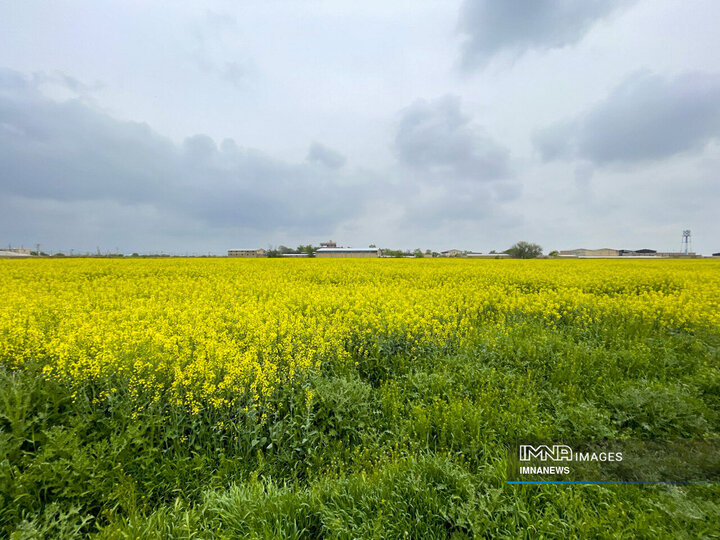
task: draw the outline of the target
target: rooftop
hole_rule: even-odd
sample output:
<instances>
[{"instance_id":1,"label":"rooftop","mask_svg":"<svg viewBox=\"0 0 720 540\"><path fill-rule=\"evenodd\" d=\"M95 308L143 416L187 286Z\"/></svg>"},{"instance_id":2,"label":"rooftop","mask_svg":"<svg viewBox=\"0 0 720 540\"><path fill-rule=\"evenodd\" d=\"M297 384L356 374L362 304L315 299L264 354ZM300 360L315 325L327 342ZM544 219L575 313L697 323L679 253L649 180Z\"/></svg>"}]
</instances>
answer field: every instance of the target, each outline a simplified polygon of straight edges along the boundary
<instances>
[{"instance_id":1,"label":"rooftop","mask_svg":"<svg viewBox=\"0 0 720 540\"><path fill-rule=\"evenodd\" d=\"M376 252L379 250L376 248L359 248L343 247L337 248L321 248L316 251L319 253L344 252Z\"/></svg>"}]
</instances>

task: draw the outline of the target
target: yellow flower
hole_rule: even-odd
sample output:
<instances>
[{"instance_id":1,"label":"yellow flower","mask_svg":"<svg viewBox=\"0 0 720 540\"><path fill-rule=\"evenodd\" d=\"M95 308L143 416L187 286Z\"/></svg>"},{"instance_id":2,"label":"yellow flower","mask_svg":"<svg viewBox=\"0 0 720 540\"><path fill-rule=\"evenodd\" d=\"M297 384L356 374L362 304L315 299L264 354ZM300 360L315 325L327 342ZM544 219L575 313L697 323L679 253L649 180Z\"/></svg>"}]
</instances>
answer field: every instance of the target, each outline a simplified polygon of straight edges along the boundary
<instances>
[{"instance_id":1,"label":"yellow flower","mask_svg":"<svg viewBox=\"0 0 720 540\"><path fill-rule=\"evenodd\" d=\"M261 407L280 386L305 382L310 374L337 364L359 370L372 358L401 353L416 359L430 353L461 348L486 328L505 333L507 323L523 316L555 325L569 324L582 328L604 321L637 321L671 327L686 326L716 328L720 325L720 261L710 260L644 261L600 260L479 261L475 260L333 260L321 259L287 260L181 259L158 260L44 259L0 262L0 362L13 368L41 360L43 375L75 384L76 388L99 381L108 386L120 380L138 402L167 400L192 412L241 406L246 410ZM312 390L305 391L308 407L313 398ZM98 394L98 401L108 399L109 394Z\"/></svg>"}]
</instances>

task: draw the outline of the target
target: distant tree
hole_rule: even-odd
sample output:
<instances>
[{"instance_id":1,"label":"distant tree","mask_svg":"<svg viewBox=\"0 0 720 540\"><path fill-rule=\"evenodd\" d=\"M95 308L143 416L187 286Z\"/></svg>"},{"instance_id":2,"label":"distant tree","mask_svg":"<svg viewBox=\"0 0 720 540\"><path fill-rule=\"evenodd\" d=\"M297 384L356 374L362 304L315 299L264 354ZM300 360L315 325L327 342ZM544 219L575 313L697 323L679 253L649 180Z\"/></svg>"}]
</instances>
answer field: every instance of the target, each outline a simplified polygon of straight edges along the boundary
<instances>
[{"instance_id":1,"label":"distant tree","mask_svg":"<svg viewBox=\"0 0 720 540\"><path fill-rule=\"evenodd\" d=\"M371 244L370 243L369 248L375 248L378 247L374 244Z\"/></svg>"},{"instance_id":2,"label":"distant tree","mask_svg":"<svg viewBox=\"0 0 720 540\"><path fill-rule=\"evenodd\" d=\"M554 250L549 253L550 258L551 257L557 257L559 253L558 252L557 250Z\"/></svg>"},{"instance_id":3,"label":"distant tree","mask_svg":"<svg viewBox=\"0 0 720 540\"><path fill-rule=\"evenodd\" d=\"M423 258L424 256L422 251L418 248L413 251L413 256L416 258Z\"/></svg>"},{"instance_id":4,"label":"distant tree","mask_svg":"<svg viewBox=\"0 0 720 540\"><path fill-rule=\"evenodd\" d=\"M492 254L496 254L497 253L496 250L492 250L488 253Z\"/></svg>"},{"instance_id":5,"label":"distant tree","mask_svg":"<svg viewBox=\"0 0 720 540\"><path fill-rule=\"evenodd\" d=\"M527 259L537 258L538 256L542 255L542 247L537 244L521 241L519 241L504 252L514 258Z\"/></svg>"},{"instance_id":6,"label":"distant tree","mask_svg":"<svg viewBox=\"0 0 720 540\"><path fill-rule=\"evenodd\" d=\"M134 257L139 257L139 254L137 252L133 252L131 256Z\"/></svg>"},{"instance_id":7,"label":"distant tree","mask_svg":"<svg viewBox=\"0 0 720 540\"><path fill-rule=\"evenodd\" d=\"M381 250L383 255L387 257L394 257L399 258L403 257L404 254L402 250L395 250L385 248Z\"/></svg>"},{"instance_id":8,"label":"distant tree","mask_svg":"<svg viewBox=\"0 0 720 540\"><path fill-rule=\"evenodd\" d=\"M299 245L296 249L296 253L301 254L307 254L308 257L314 257L315 255L316 248L310 244L306 245Z\"/></svg>"},{"instance_id":9,"label":"distant tree","mask_svg":"<svg viewBox=\"0 0 720 540\"><path fill-rule=\"evenodd\" d=\"M278 252L283 255L285 254L289 254L296 253L293 249L283 245L279 245L277 249Z\"/></svg>"},{"instance_id":10,"label":"distant tree","mask_svg":"<svg viewBox=\"0 0 720 540\"><path fill-rule=\"evenodd\" d=\"M276 258L281 256L282 255L279 249L272 246L269 246L267 250L266 251L266 257L271 258Z\"/></svg>"}]
</instances>

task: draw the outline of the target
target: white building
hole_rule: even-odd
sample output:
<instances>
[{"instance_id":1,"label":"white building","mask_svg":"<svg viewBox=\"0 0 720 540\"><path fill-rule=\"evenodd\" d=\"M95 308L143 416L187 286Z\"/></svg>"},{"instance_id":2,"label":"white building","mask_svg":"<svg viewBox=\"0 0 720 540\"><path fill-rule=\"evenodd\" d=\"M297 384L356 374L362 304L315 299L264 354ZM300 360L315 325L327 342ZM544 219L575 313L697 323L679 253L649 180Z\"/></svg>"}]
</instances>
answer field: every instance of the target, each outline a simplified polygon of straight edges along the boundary
<instances>
[{"instance_id":1,"label":"white building","mask_svg":"<svg viewBox=\"0 0 720 540\"><path fill-rule=\"evenodd\" d=\"M321 248L316 251L316 257L323 258L370 258L379 257L380 253L380 250L376 248L356 248L342 247L340 248Z\"/></svg>"},{"instance_id":2,"label":"white building","mask_svg":"<svg viewBox=\"0 0 720 540\"><path fill-rule=\"evenodd\" d=\"M468 258L481 259L499 259L510 258L510 255L505 253L481 253L469 252L464 256Z\"/></svg>"},{"instance_id":3,"label":"white building","mask_svg":"<svg viewBox=\"0 0 720 540\"><path fill-rule=\"evenodd\" d=\"M31 254L27 253L20 253L16 251L4 250L0 250L0 258L29 258Z\"/></svg>"}]
</instances>

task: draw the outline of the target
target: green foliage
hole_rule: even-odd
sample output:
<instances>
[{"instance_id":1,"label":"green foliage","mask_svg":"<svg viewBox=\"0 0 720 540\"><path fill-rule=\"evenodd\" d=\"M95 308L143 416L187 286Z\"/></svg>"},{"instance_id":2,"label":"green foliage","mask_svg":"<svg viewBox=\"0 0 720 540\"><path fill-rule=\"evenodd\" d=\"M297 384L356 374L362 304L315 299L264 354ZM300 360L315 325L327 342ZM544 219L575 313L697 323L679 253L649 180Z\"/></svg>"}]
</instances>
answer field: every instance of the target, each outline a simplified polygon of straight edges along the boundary
<instances>
[{"instance_id":1,"label":"green foliage","mask_svg":"<svg viewBox=\"0 0 720 540\"><path fill-rule=\"evenodd\" d=\"M382 251L383 256L389 257L400 258L404 257L405 255L409 255L409 252L406 252L402 250L396 250L387 248L383 248Z\"/></svg>"},{"instance_id":2,"label":"green foliage","mask_svg":"<svg viewBox=\"0 0 720 540\"><path fill-rule=\"evenodd\" d=\"M0 538L69 538L94 535L104 538L367 537L389 538L564 537L702 537L718 533L720 486L714 485L668 487L596 486L584 488L505 485L507 447L517 437L640 438L718 437L720 427L720 335L697 329L658 329L652 322L600 320L581 326L562 320L553 323L521 315L502 328L479 328L470 347L420 351L400 336L375 342L346 344L353 361L276 390L264 410L206 410L194 415L163 401L134 397L114 381L117 391L106 397L107 388L92 383L73 388L48 380L31 365L19 371L0 370Z\"/></svg>"},{"instance_id":3,"label":"green foliage","mask_svg":"<svg viewBox=\"0 0 720 540\"><path fill-rule=\"evenodd\" d=\"M310 257L314 257L318 248L309 244L307 245L299 245L297 248L293 249L283 245L277 246L276 248L270 247L266 252L266 257L272 258L276 258L292 254L304 254Z\"/></svg>"},{"instance_id":4,"label":"green foliage","mask_svg":"<svg viewBox=\"0 0 720 540\"><path fill-rule=\"evenodd\" d=\"M537 244L521 241L512 246L504 252L515 258L528 259L536 258L542 254L542 247Z\"/></svg>"},{"instance_id":5,"label":"green foliage","mask_svg":"<svg viewBox=\"0 0 720 540\"><path fill-rule=\"evenodd\" d=\"M309 258L310 257L314 257L315 256L315 252L318 248L315 247L310 244L307 245L300 245L296 248L295 253L300 254L307 254Z\"/></svg>"}]
</instances>

